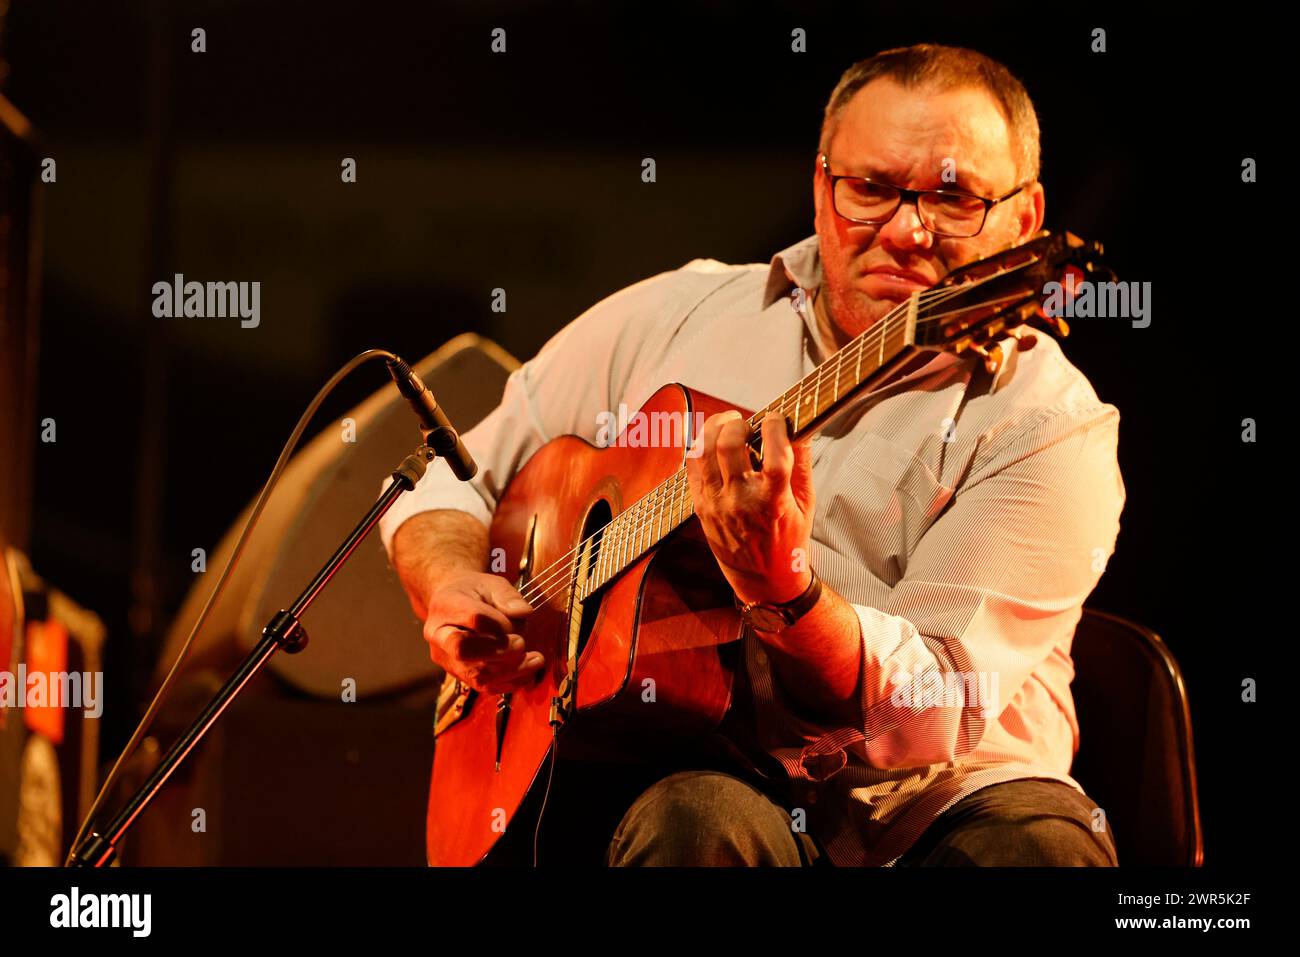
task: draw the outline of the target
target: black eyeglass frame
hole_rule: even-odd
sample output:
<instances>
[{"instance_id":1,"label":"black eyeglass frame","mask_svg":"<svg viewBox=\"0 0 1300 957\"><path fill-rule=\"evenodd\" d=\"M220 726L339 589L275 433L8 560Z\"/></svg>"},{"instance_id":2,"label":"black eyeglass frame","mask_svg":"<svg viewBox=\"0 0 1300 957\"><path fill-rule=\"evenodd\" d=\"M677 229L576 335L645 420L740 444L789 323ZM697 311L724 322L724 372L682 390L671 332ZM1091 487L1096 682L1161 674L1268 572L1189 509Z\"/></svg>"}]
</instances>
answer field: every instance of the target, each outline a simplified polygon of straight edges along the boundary
<instances>
[{"instance_id":1,"label":"black eyeglass frame","mask_svg":"<svg viewBox=\"0 0 1300 957\"><path fill-rule=\"evenodd\" d=\"M904 202L916 204L918 219L922 219L919 198L923 195L954 196L981 201L984 206L984 213L978 228L971 234L956 234L933 229L922 220L920 224L932 234L954 238L971 238L981 233L991 209L1016 195L1033 183L1032 179L1021 184L1002 196L991 199L960 190L913 190L868 177L834 174L830 171L827 154L821 152L820 157L822 168L830 183L832 207L836 214L847 221L869 225L882 225L890 221ZM898 195L897 202L888 215L881 218L865 219L848 216L839 211L836 196L836 183L841 180L852 180L893 189Z\"/></svg>"}]
</instances>

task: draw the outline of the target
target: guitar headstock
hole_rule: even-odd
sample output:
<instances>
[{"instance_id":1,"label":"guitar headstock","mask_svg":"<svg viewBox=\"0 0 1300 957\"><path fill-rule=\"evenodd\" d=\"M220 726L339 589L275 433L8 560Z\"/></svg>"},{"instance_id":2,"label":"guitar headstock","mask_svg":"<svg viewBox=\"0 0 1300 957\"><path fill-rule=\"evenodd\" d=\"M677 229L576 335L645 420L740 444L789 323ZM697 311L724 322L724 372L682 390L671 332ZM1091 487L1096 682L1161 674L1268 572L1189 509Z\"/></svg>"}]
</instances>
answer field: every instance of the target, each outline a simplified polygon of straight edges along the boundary
<instances>
[{"instance_id":1,"label":"guitar headstock","mask_svg":"<svg viewBox=\"0 0 1300 957\"><path fill-rule=\"evenodd\" d=\"M971 349L991 360L989 346L1015 328L1037 318L1062 337L1069 332L1064 320L1047 314L1042 308L1046 285L1053 282L1064 283L1067 271L1074 271L1076 282L1100 274L1113 279L1113 273L1102 263L1102 245L1082 239L1067 231L1055 235L1044 230L1023 244L1009 248L949 273L940 283L922 295L917 315L916 345L960 353Z\"/></svg>"}]
</instances>

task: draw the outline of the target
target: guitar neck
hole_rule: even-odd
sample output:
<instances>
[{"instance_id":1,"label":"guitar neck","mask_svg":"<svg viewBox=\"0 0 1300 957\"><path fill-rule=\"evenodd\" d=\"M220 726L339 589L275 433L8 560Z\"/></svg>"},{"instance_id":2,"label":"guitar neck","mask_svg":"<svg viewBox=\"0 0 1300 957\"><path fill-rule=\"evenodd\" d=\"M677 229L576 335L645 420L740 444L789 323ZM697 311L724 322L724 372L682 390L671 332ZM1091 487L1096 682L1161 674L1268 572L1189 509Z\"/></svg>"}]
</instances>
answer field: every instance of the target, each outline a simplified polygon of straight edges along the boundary
<instances>
[{"instance_id":1,"label":"guitar neck","mask_svg":"<svg viewBox=\"0 0 1300 957\"><path fill-rule=\"evenodd\" d=\"M889 373L897 357L915 343L919 299L914 295L827 359L812 372L747 420L752 442L756 440L763 420L769 412L776 411L789 419L792 438L797 439L813 434L846 402L865 387ZM695 514L684 466L616 517L602 531L596 560L580 589L580 600L597 591Z\"/></svg>"}]
</instances>

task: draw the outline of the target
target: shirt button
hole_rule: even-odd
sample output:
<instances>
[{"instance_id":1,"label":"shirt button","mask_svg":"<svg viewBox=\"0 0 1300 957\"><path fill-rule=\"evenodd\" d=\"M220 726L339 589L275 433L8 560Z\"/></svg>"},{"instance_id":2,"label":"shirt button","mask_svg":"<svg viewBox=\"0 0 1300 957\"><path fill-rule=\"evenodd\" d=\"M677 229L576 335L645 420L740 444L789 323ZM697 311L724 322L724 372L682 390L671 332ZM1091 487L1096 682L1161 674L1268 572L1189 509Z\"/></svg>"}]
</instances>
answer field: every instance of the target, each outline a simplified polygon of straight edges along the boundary
<instances>
[{"instance_id":1,"label":"shirt button","mask_svg":"<svg viewBox=\"0 0 1300 957\"><path fill-rule=\"evenodd\" d=\"M808 804L816 804L818 799L817 791L813 790L809 790L806 795L806 800Z\"/></svg>"}]
</instances>

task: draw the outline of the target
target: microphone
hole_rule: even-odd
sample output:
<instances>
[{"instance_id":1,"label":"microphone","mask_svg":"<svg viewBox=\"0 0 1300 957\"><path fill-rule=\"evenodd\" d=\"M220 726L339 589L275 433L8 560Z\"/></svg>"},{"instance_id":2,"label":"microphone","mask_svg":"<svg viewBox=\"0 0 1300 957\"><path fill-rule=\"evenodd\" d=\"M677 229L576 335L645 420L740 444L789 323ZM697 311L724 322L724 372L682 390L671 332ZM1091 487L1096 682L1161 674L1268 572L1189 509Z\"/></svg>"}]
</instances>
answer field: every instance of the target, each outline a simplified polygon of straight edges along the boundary
<instances>
[{"instance_id":1,"label":"microphone","mask_svg":"<svg viewBox=\"0 0 1300 957\"><path fill-rule=\"evenodd\" d=\"M441 457L445 458L456 477L462 481L469 481L477 473L477 465L432 394L408 363L394 355L386 361L387 367L401 394L411 406L420 422L422 431L426 433L426 443Z\"/></svg>"}]
</instances>

